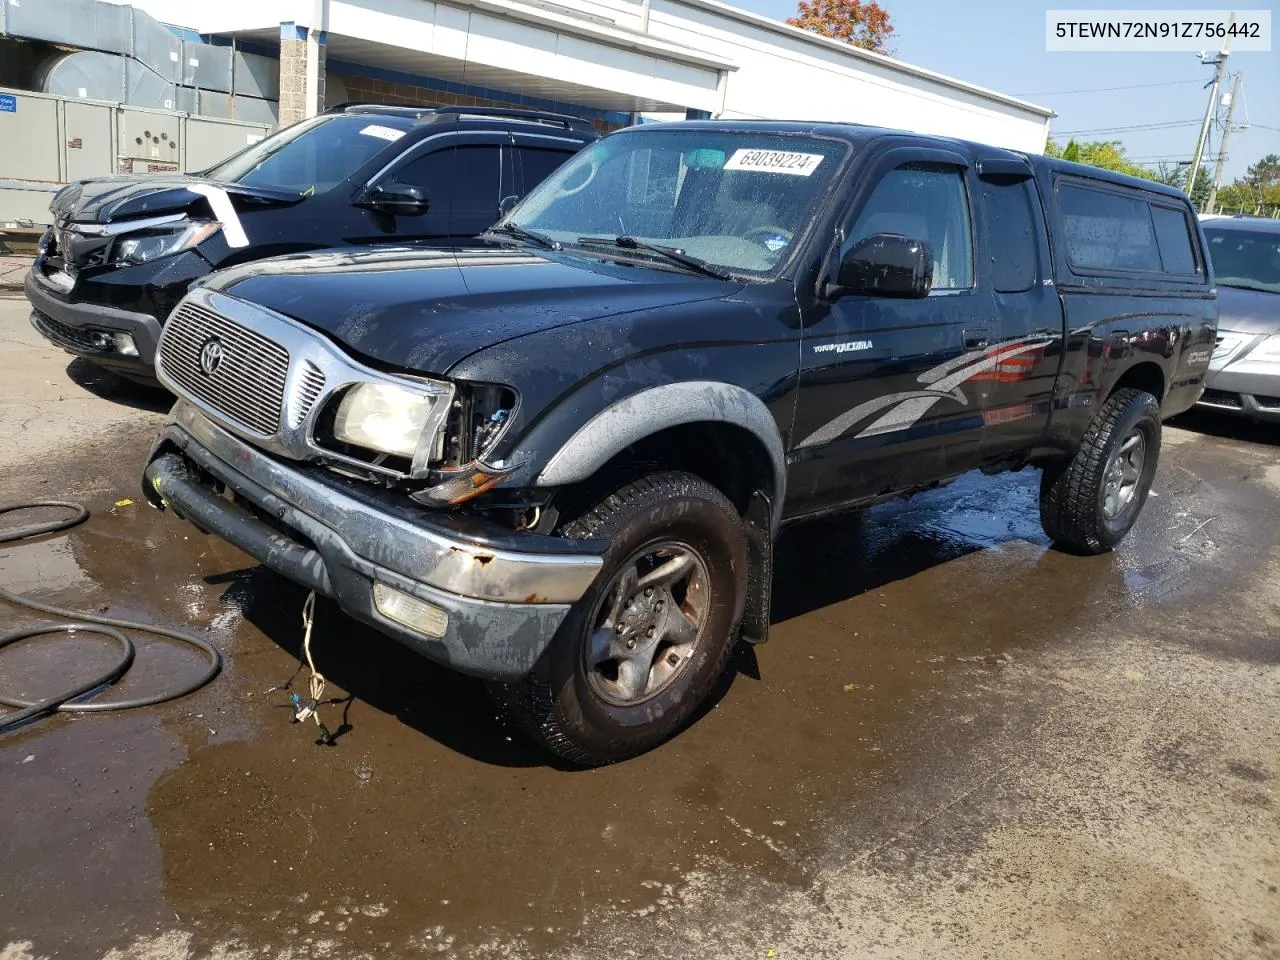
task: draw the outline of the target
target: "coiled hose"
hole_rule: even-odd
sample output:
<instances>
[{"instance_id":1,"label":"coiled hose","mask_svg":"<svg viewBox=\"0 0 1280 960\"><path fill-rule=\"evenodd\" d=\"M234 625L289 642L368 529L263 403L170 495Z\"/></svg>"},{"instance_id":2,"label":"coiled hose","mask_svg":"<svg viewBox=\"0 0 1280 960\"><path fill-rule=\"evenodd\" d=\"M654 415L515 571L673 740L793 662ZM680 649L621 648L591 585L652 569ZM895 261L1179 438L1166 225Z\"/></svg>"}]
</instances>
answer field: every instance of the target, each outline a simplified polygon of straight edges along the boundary
<instances>
[{"instance_id":1,"label":"coiled hose","mask_svg":"<svg viewBox=\"0 0 1280 960\"><path fill-rule=\"evenodd\" d=\"M0 695L0 704L18 709L0 717L0 734L36 718L54 712L105 712L155 705L183 697L203 687L219 673L222 662L220 653L206 640L190 632L120 619L109 618L61 608L29 599L0 587L0 600L59 618L66 618L68 622L26 628L0 635L0 649L32 637L62 633L71 634L86 633L110 638L120 647L121 655L109 670L62 693L39 701L27 701ZM135 658L135 644L120 630L131 630L168 638L195 647L208 658L208 668L197 679L177 690L128 700L79 702L79 698L115 683L128 671ZM38 501L0 507L0 516L18 511L40 508L57 508L73 511L70 517L0 530L0 544L24 540L69 529L89 519L89 511L82 504L62 501Z\"/></svg>"}]
</instances>

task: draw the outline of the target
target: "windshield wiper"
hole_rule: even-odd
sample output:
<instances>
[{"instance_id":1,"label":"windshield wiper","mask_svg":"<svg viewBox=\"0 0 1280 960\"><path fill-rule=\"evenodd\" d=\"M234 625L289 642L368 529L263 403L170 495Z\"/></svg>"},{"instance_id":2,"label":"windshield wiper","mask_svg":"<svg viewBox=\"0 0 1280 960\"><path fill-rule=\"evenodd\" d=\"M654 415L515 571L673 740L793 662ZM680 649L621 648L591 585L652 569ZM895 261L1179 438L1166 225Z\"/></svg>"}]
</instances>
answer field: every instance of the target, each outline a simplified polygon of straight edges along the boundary
<instances>
[{"instance_id":1,"label":"windshield wiper","mask_svg":"<svg viewBox=\"0 0 1280 960\"><path fill-rule=\"evenodd\" d=\"M627 235L620 235L615 237L600 237L582 236L577 239L577 244L588 245L609 245L627 249L637 249L656 253L675 263L682 265L705 275L724 280L732 279L730 274L696 257L692 256L677 248L649 243Z\"/></svg>"},{"instance_id":2,"label":"windshield wiper","mask_svg":"<svg viewBox=\"0 0 1280 960\"><path fill-rule=\"evenodd\" d=\"M506 222L491 228L490 232L500 232L516 238L532 242L546 249L557 250L563 249L560 242L537 232L529 230L513 222Z\"/></svg>"}]
</instances>

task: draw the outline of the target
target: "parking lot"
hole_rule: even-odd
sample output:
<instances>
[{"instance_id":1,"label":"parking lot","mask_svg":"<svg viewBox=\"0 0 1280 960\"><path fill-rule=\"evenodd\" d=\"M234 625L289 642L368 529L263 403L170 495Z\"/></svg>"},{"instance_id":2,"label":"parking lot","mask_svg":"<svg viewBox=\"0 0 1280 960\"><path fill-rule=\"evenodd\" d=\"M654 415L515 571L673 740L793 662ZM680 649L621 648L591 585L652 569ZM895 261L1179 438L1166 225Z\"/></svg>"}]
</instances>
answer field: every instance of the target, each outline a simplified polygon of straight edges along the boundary
<instances>
[{"instance_id":1,"label":"parking lot","mask_svg":"<svg viewBox=\"0 0 1280 960\"><path fill-rule=\"evenodd\" d=\"M480 684L437 668L320 603L313 649L333 702L322 708L337 745L316 746L314 725L293 725L281 685L297 668L304 591L140 500L138 471L167 402L57 353L30 328L20 293L0 301L0 504L39 498L84 501L93 516L68 534L0 550L0 584L52 603L204 630L227 657L223 675L195 695L158 708L45 720L0 739L0 960L47 958L230 960L252 957L879 958L1280 957L1280 432L1197 415L1167 425L1154 493L1135 531L1115 554L1085 559L1050 550L1036 516L1037 473L965 477L948 488L844 518L790 528L780 547L770 643L738 654L709 711L671 743L634 761L585 772L560 767L499 724ZM107 662L108 647L54 638L0 651L0 687L13 694L47 692ZM200 666L187 652L141 637L137 663L112 698L181 682ZM38 619L6 607L3 630Z\"/></svg>"}]
</instances>

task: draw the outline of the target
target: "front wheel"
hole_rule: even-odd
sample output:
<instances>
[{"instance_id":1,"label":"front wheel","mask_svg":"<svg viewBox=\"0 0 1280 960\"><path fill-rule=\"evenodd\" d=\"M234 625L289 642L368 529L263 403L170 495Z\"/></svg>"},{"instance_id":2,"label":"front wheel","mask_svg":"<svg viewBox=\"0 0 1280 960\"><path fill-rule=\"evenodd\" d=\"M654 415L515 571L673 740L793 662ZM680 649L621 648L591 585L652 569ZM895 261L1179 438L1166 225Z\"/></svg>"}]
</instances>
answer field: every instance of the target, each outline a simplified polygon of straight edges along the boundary
<instances>
[{"instance_id":1,"label":"front wheel","mask_svg":"<svg viewBox=\"0 0 1280 960\"><path fill-rule=\"evenodd\" d=\"M696 476L675 471L651 474L615 489L560 532L567 537L609 539L603 571L566 619L534 673L518 683L490 687L499 706L533 738L558 755L579 765L592 766L626 759L664 742L689 720L724 671L744 608L747 575L747 549L740 516L723 494Z\"/></svg>"},{"instance_id":2,"label":"front wheel","mask_svg":"<svg viewBox=\"0 0 1280 960\"><path fill-rule=\"evenodd\" d=\"M1161 439L1160 404L1151 393L1133 388L1118 389L1096 414L1073 458L1045 468L1041 478L1040 509L1043 529L1057 543L1088 554L1101 554L1115 547L1132 528L1147 498L1155 474Z\"/></svg>"}]
</instances>

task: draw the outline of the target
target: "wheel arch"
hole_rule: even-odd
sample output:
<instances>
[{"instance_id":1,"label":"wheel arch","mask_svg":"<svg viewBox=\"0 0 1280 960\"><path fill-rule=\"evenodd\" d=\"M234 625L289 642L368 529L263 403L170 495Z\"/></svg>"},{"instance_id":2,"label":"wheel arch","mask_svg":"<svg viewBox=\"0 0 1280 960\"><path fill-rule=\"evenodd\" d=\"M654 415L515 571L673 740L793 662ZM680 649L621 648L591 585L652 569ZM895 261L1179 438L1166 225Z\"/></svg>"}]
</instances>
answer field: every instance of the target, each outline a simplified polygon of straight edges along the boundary
<instances>
[{"instance_id":1,"label":"wheel arch","mask_svg":"<svg viewBox=\"0 0 1280 960\"><path fill-rule=\"evenodd\" d=\"M1143 390L1153 395L1162 406L1164 402L1167 386L1167 378L1164 370L1156 361L1144 360L1127 367L1113 383L1107 393L1104 401L1122 388L1134 388Z\"/></svg>"},{"instance_id":2,"label":"wheel arch","mask_svg":"<svg viewBox=\"0 0 1280 960\"><path fill-rule=\"evenodd\" d=\"M537 487L568 486L585 482L633 448L661 460L667 466L691 471L721 489L743 511L752 494L760 490L769 501L771 533L780 527L786 480L784 447L773 417L760 399L742 387L718 381L689 381L655 386L636 392L597 413L571 435L547 461L535 480Z\"/></svg>"}]
</instances>

